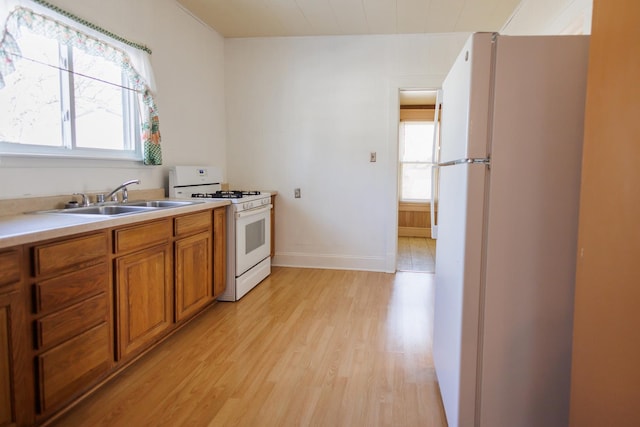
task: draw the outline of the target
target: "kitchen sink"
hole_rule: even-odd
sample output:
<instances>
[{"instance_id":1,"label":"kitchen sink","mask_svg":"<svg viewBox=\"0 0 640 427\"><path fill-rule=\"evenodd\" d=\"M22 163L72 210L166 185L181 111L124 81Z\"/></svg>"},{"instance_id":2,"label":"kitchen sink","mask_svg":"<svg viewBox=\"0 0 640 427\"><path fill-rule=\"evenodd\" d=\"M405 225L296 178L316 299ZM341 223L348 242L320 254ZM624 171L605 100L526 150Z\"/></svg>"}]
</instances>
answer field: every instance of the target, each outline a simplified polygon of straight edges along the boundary
<instances>
[{"instance_id":1,"label":"kitchen sink","mask_svg":"<svg viewBox=\"0 0 640 427\"><path fill-rule=\"evenodd\" d=\"M128 206L143 207L161 208L178 207L191 205L195 204L204 203L199 201L186 201L164 200L153 200L149 201L139 201L131 202L127 203Z\"/></svg>"},{"instance_id":2,"label":"kitchen sink","mask_svg":"<svg viewBox=\"0 0 640 427\"><path fill-rule=\"evenodd\" d=\"M139 201L129 202L125 204L109 204L84 207L79 207L39 211L33 213L47 213L62 214L85 215L117 216L148 212L163 209L180 207L204 203L201 201L189 201L159 200L153 200L149 201Z\"/></svg>"},{"instance_id":3,"label":"kitchen sink","mask_svg":"<svg viewBox=\"0 0 640 427\"><path fill-rule=\"evenodd\" d=\"M56 213L72 214L95 215L106 215L111 216L147 212L152 211L155 209L150 207L122 205L106 205L104 206L95 206L75 208L64 209L56 211Z\"/></svg>"}]
</instances>

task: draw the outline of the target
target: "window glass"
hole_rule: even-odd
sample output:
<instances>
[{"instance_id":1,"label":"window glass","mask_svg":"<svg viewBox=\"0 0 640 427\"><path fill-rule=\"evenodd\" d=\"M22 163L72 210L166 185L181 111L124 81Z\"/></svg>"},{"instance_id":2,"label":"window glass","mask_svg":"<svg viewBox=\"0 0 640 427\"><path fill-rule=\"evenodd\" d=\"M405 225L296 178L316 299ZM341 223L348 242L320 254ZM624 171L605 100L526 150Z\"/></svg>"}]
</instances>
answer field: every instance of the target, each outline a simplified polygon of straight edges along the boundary
<instances>
[{"instance_id":1,"label":"window glass","mask_svg":"<svg viewBox=\"0 0 640 427\"><path fill-rule=\"evenodd\" d=\"M431 162L432 160L433 126L433 122L404 122L404 147L402 161L406 162L410 161L415 162Z\"/></svg>"},{"instance_id":2,"label":"window glass","mask_svg":"<svg viewBox=\"0 0 640 427\"><path fill-rule=\"evenodd\" d=\"M431 170L434 124L433 122L414 121L416 122L407 121L400 124L400 181L401 185L400 198L404 201L428 201L431 197Z\"/></svg>"},{"instance_id":3,"label":"window glass","mask_svg":"<svg viewBox=\"0 0 640 427\"><path fill-rule=\"evenodd\" d=\"M0 141L21 144L32 144L57 147L63 147L61 86L59 70L44 64L58 64L60 55L58 42L25 31L20 40L20 45L23 55L32 60L20 60L15 62L16 71L5 77L6 85L0 92L0 104L4 107L0 116Z\"/></svg>"},{"instance_id":4,"label":"window glass","mask_svg":"<svg viewBox=\"0 0 640 427\"><path fill-rule=\"evenodd\" d=\"M96 56L90 55L73 47L74 87L76 144L79 147L124 150L129 149L125 136L124 127L126 123L124 108L122 82L122 72L119 66L112 62Z\"/></svg>"},{"instance_id":5,"label":"window glass","mask_svg":"<svg viewBox=\"0 0 640 427\"><path fill-rule=\"evenodd\" d=\"M430 200L431 196L431 166L429 165L416 163L404 163L402 170L402 181L403 185L402 198L404 200Z\"/></svg>"}]
</instances>

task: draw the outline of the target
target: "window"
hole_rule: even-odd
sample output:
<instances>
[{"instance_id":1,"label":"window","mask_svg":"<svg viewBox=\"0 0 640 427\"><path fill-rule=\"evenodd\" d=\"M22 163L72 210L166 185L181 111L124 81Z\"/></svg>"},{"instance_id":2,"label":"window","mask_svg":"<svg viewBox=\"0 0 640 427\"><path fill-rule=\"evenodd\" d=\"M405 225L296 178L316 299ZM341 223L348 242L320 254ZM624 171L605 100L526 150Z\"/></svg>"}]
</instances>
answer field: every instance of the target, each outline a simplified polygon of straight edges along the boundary
<instances>
[{"instance_id":1,"label":"window","mask_svg":"<svg viewBox=\"0 0 640 427\"><path fill-rule=\"evenodd\" d=\"M0 103L4 111L0 119L0 140L3 152L28 154L75 155L118 158L141 159L140 136L134 91L127 89L122 69L116 64L98 56L90 55L75 47L62 45L51 39L25 31L20 39L20 48L24 59L15 62L15 71L5 78L5 86L0 92Z\"/></svg>"},{"instance_id":2,"label":"window","mask_svg":"<svg viewBox=\"0 0 640 427\"><path fill-rule=\"evenodd\" d=\"M0 117L0 153L24 155L41 155L138 160L155 165L162 164L158 113L152 93L154 89L153 77L148 56L152 52L148 48L126 40L66 12L64 16L46 9L43 14L18 6L11 10L0 8L0 18L7 13L6 25L0 34L0 107L4 113Z\"/></svg>"},{"instance_id":3,"label":"window","mask_svg":"<svg viewBox=\"0 0 640 427\"><path fill-rule=\"evenodd\" d=\"M400 197L402 201L419 201L424 202L430 200L431 196L431 169L434 125L433 121L404 121L400 123L400 133L399 137L400 147L399 155L400 159Z\"/></svg>"}]
</instances>

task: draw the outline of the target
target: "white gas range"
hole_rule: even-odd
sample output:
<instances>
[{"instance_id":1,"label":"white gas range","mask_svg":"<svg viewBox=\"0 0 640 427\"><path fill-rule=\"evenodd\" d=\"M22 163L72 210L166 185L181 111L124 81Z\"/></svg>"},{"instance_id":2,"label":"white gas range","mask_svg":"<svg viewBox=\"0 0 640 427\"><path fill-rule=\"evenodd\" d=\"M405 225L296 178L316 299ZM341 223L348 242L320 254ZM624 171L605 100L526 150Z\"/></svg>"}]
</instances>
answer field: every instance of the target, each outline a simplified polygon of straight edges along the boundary
<instances>
[{"instance_id":1,"label":"white gas range","mask_svg":"<svg viewBox=\"0 0 640 427\"><path fill-rule=\"evenodd\" d=\"M173 166L169 172L169 197L174 198L195 198L209 200L227 200L231 202L227 209L227 285L224 293L217 298L222 301L237 301L271 273L270 249L271 243L271 231L270 222L272 205L270 193L255 191L221 191L222 174L219 168L212 166Z\"/></svg>"}]
</instances>

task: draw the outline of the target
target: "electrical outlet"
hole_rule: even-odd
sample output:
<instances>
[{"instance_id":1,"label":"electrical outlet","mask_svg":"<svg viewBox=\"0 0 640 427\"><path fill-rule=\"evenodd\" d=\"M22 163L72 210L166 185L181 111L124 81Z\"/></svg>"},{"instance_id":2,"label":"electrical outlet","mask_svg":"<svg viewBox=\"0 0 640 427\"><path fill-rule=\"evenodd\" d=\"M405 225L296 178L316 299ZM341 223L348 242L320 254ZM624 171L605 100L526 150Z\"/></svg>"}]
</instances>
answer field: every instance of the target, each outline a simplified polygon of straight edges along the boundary
<instances>
[{"instance_id":1,"label":"electrical outlet","mask_svg":"<svg viewBox=\"0 0 640 427\"><path fill-rule=\"evenodd\" d=\"M376 152L371 152L370 155L370 162L376 162L376 156L377 158Z\"/></svg>"},{"instance_id":2,"label":"electrical outlet","mask_svg":"<svg viewBox=\"0 0 640 427\"><path fill-rule=\"evenodd\" d=\"M301 198L301 193L300 188L295 188L294 191L294 198Z\"/></svg>"}]
</instances>

